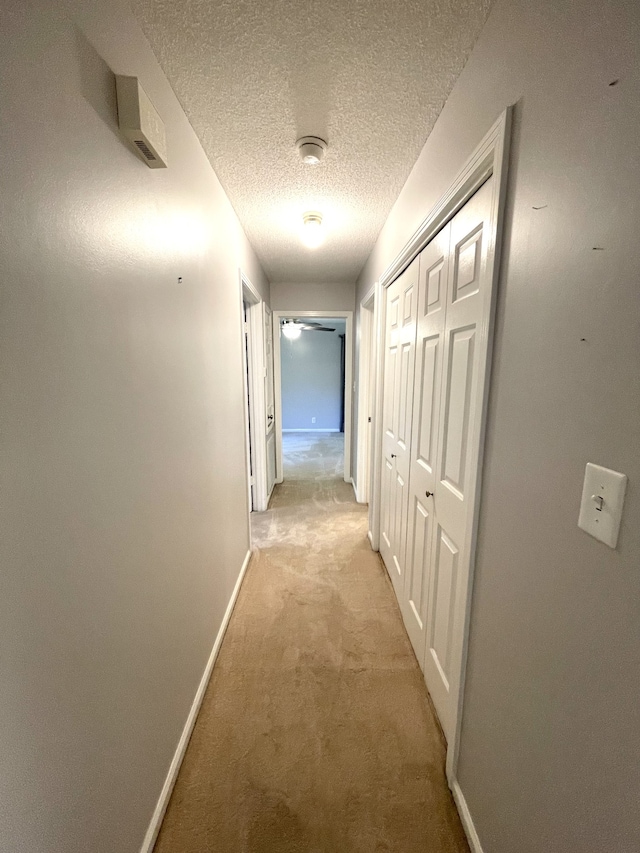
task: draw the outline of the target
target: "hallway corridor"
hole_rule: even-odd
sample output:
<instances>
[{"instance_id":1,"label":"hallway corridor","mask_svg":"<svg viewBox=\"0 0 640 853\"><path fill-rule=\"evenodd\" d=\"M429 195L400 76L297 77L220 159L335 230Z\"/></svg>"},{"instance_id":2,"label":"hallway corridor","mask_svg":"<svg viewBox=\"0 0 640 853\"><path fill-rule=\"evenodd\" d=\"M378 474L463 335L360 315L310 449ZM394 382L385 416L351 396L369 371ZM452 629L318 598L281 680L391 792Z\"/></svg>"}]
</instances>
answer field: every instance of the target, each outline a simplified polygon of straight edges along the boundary
<instances>
[{"instance_id":1,"label":"hallway corridor","mask_svg":"<svg viewBox=\"0 0 640 853\"><path fill-rule=\"evenodd\" d=\"M427 698L423 678L408 641L386 572L367 541L367 508L355 503L351 486L341 480L342 435L285 435L285 482L276 488L268 511L254 516L252 558L157 842L156 853L462 853L469 849L444 776L445 747Z\"/></svg>"}]
</instances>

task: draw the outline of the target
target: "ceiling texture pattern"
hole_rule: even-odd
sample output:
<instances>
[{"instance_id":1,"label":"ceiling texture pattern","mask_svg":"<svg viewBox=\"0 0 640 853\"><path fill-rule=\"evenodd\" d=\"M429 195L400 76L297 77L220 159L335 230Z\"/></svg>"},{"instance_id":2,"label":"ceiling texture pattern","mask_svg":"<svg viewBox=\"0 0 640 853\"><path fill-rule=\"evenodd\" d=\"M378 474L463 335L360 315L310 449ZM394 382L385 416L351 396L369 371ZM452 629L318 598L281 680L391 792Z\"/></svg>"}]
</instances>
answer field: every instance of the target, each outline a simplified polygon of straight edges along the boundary
<instances>
[{"instance_id":1,"label":"ceiling texture pattern","mask_svg":"<svg viewBox=\"0 0 640 853\"><path fill-rule=\"evenodd\" d=\"M485 22L492 0L311 0L131 0L136 15L232 203L271 282L351 282L355 281ZM323 246L310 251L299 240L303 212L316 209L323 214L326 237ZM304 166L295 148L297 138L307 135L319 136L328 141L328 150L320 166Z\"/></svg>"}]
</instances>

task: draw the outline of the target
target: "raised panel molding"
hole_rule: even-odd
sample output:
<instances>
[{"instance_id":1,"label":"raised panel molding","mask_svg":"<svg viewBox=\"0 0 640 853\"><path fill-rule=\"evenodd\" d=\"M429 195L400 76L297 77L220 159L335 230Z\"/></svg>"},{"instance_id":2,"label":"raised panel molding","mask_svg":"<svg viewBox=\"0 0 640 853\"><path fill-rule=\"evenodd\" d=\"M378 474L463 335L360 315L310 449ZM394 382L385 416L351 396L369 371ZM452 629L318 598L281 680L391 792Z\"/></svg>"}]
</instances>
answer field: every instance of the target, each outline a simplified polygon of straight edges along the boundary
<instances>
[{"instance_id":1,"label":"raised panel molding","mask_svg":"<svg viewBox=\"0 0 640 853\"><path fill-rule=\"evenodd\" d=\"M439 335L423 340L421 372L419 387L421 392L419 404L420 408L420 434L418 438L417 454L419 463L425 466L430 472L433 468L434 463L433 454L433 438L435 431L434 417L435 413L435 405L434 395L436 387L436 371L438 360ZM425 411L429 411L430 415L425 417Z\"/></svg>"},{"instance_id":2,"label":"raised panel molding","mask_svg":"<svg viewBox=\"0 0 640 853\"><path fill-rule=\"evenodd\" d=\"M441 309L442 305L441 296L442 272L445 260L441 259L436 266L429 271L427 275L427 280L425 314L431 314Z\"/></svg>"},{"instance_id":3,"label":"raised panel molding","mask_svg":"<svg viewBox=\"0 0 640 853\"><path fill-rule=\"evenodd\" d=\"M446 409L443 445L443 459L442 482L446 485L459 497L463 497L465 488L464 477L467 448L471 379L473 369L475 326L451 332L450 358L445 390L446 400Z\"/></svg>"},{"instance_id":4,"label":"raised panel molding","mask_svg":"<svg viewBox=\"0 0 640 853\"><path fill-rule=\"evenodd\" d=\"M399 400L399 421L397 433L398 439L406 448L407 439L411 426L411 411L410 407L411 393L410 383L412 378L411 363L411 357L413 348L413 344L405 344L402 346L401 359L400 393Z\"/></svg>"},{"instance_id":5,"label":"raised panel molding","mask_svg":"<svg viewBox=\"0 0 640 853\"><path fill-rule=\"evenodd\" d=\"M421 630L424 620L424 591L428 586L428 579L425 574L425 570L428 563L428 555L430 515L427 509L420 501L416 500L414 508L414 519L413 556L409 586L410 593L409 602Z\"/></svg>"},{"instance_id":6,"label":"raised panel molding","mask_svg":"<svg viewBox=\"0 0 640 853\"><path fill-rule=\"evenodd\" d=\"M399 415L397 403L397 386L396 381L397 371L396 367L397 353L397 348L393 347L389 351L388 375L389 385L389 393L387 398L391 411L387 411L387 418L386 422L388 435L395 436L397 433Z\"/></svg>"},{"instance_id":7,"label":"raised panel molding","mask_svg":"<svg viewBox=\"0 0 640 853\"><path fill-rule=\"evenodd\" d=\"M403 309L403 325L405 325L412 322L414 289L413 284L404 292Z\"/></svg>"},{"instance_id":8,"label":"raised panel molding","mask_svg":"<svg viewBox=\"0 0 640 853\"><path fill-rule=\"evenodd\" d=\"M482 245L482 227L480 226L474 233L466 238L456 247L453 302L457 301L477 293L479 288Z\"/></svg>"},{"instance_id":9,"label":"raised panel molding","mask_svg":"<svg viewBox=\"0 0 640 853\"><path fill-rule=\"evenodd\" d=\"M436 555L434 566L433 605L430 615L431 628L429 642L433 656L439 668L447 689L449 688L451 655L451 630L454 623L452 612L456 597L458 574L459 550L441 527L437 530Z\"/></svg>"},{"instance_id":10,"label":"raised panel molding","mask_svg":"<svg viewBox=\"0 0 640 853\"><path fill-rule=\"evenodd\" d=\"M393 469L388 460L385 460L384 475L384 488L382 494L382 507L381 505L382 519L381 532L387 546L389 548L391 547L389 526L391 514L390 511L390 502L392 493L391 488L391 480Z\"/></svg>"}]
</instances>

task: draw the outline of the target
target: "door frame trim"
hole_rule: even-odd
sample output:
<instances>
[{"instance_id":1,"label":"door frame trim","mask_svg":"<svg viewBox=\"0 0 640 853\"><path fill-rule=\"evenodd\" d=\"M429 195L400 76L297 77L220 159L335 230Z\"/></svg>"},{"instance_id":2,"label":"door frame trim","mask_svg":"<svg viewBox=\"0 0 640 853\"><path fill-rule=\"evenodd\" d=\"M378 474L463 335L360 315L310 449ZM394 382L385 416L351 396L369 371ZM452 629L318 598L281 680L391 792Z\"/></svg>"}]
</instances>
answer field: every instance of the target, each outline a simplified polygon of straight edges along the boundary
<instances>
[{"instance_id":1,"label":"door frame trim","mask_svg":"<svg viewBox=\"0 0 640 853\"><path fill-rule=\"evenodd\" d=\"M374 320L374 332L376 341L374 391L371 474L371 498L369 506L369 526L368 537L373 551L379 551L380 543L381 484L382 470L382 459L383 437L382 425L383 407L383 379L384 375L386 304L385 289L380 280L374 283L375 297Z\"/></svg>"},{"instance_id":2,"label":"door frame trim","mask_svg":"<svg viewBox=\"0 0 640 853\"><path fill-rule=\"evenodd\" d=\"M357 448L357 474L355 486L357 503L369 504L372 495L371 480L372 467L371 462L373 443L373 409L375 402L373 382L376 361L375 350L377 343L375 331L376 290L373 286L360 302L359 311L360 322L359 327L360 333L358 351L358 381ZM372 421L370 426L367 419L370 413Z\"/></svg>"},{"instance_id":3,"label":"door frame trim","mask_svg":"<svg viewBox=\"0 0 640 853\"><path fill-rule=\"evenodd\" d=\"M459 659L452 665L455 710L453 736L447 746L446 770L450 787L455 783L460 744L472 594L480 505L487 407L491 372L493 332L506 194L513 107L509 106L503 112L468 159L456 177L399 253L384 271L376 283L378 315L376 327L378 351L375 391L375 404L373 493L375 498L370 507L370 540L374 550L379 550L381 477L382 471L382 408L384 347L379 344L384 338L386 306L384 291L401 274L438 232L464 205L479 188L493 175L495 182L490 220L487 268L490 272L492 296L488 334L488 344L481 411L478 454L473 497L472 526L467 573L468 581L465 597L465 612L462 642L453 646L460 649Z\"/></svg>"},{"instance_id":4,"label":"door frame trim","mask_svg":"<svg viewBox=\"0 0 640 853\"><path fill-rule=\"evenodd\" d=\"M309 311L272 309L273 325L274 383L274 398L276 441L276 483L283 483L282 434L282 400L281 375L280 320L287 317L310 318L345 319L345 401L344 424L344 482L351 483L352 402L353 388L353 310L335 311Z\"/></svg>"},{"instance_id":5,"label":"door frame trim","mask_svg":"<svg viewBox=\"0 0 640 853\"><path fill-rule=\"evenodd\" d=\"M254 463L254 511L266 511L268 501L267 488L267 463L264 373L265 367L263 321L263 299L244 272L239 268L239 284L241 323L243 323L243 302L247 302L249 319L248 325L249 347L249 357L247 365L244 344L244 329L242 334L243 340L243 375L246 448L245 478L249 483L249 452ZM249 433L249 416L253 427ZM248 502L248 515L252 511Z\"/></svg>"}]
</instances>

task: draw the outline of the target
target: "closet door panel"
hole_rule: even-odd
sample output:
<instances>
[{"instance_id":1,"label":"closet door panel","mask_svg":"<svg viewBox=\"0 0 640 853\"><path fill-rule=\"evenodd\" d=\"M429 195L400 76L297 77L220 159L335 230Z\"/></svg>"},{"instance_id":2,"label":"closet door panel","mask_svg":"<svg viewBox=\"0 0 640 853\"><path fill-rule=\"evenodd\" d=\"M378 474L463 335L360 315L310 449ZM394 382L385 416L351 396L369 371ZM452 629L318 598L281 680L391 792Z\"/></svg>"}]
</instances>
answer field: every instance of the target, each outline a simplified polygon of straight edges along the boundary
<instances>
[{"instance_id":1,"label":"closet door panel","mask_svg":"<svg viewBox=\"0 0 640 853\"><path fill-rule=\"evenodd\" d=\"M491 304L491 278L485 273L493 182L490 178L455 216L450 223L450 238L445 305L445 317L437 446L434 483L434 517L427 613L426 646L424 658L425 679L446 737L450 737L455 718L457 689L453 689L452 678L459 670L466 611L466 592L468 588L472 522L474 509L488 335Z\"/></svg>"},{"instance_id":2,"label":"closet door panel","mask_svg":"<svg viewBox=\"0 0 640 853\"><path fill-rule=\"evenodd\" d=\"M428 617L428 645L431 658L429 663L436 668L439 679L447 691L450 686L450 669L452 649L452 634L454 623L454 611L458 581L458 564L459 550L455 543L448 537L442 527L438 524L434 543L433 566Z\"/></svg>"},{"instance_id":3,"label":"closet door panel","mask_svg":"<svg viewBox=\"0 0 640 853\"><path fill-rule=\"evenodd\" d=\"M449 355L445 387L446 407L443 432L441 483L458 498L464 500L465 487L466 461L469 437L469 421L474 362L475 325L459 329L451 330L449 334Z\"/></svg>"},{"instance_id":4,"label":"closet door panel","mask_svg":"<svg viewBox=\"0 0 640 853\"><path fill-rule=\"evenodd\" d=\"M434 523L434 496L436 480L441 379L446 308L446 296L450 229L447 225L423 251L419 258L419 274L417 336L413 393L412 446L410 464L408 535L405 594L401 606L407 630L420 665L424 666L428 596L432 567L432 546Z\"/></svg>"},{"instance_id":5,"label":"closet door panel","mask_svg":"<svg viewBox=\"0 0 640 853\"><path fill-rule=\"evenodd\" d=\"M405 562L407 535L408 492L412 422L416 321L418 290L418 264L417 259L386 291L385 376L383 398L383 470L381 504L381 554L393 583L398 599L402 601L405 582Z\"/></svg>"},{"instance_id":6,"label":"closet door panel","mask_svg":"<svg viewBox=\"0 0 640 853\"><path fill-rule=\"evenodd\" d=\"M418 400L417 421L418 432L416 437L417 441L415 451L415 464L428 472L433 472L435 465L435 456L437 432L437 394L439 383L438 371L440 366L441 354L441 334L434 334L423 338L418 348L422 350L419 368L419 373L417 387L419 394Z\"/></svg>"},{"instance_id":7,"label":"closet door panel","mask_svg":"<svg viewBox=\"0 0 640 853\"><path fill-rule=\"evenodd\" d=\"M418 632L418 637L424 629L427 600L429 573L429 549L431 538L432 515L428 507L414 495L410 495L410 500L412 507L412 516L410 520L411 540L411 547L407 559L407 573L406 600L409 611L404 618L408 628L415 623L413 630ZM419 644L413 643L416 654L422 652Z\"/></svg>"}]
</instances>

